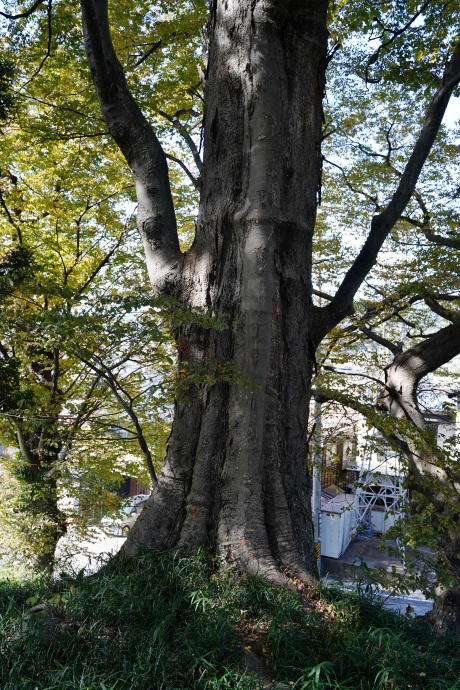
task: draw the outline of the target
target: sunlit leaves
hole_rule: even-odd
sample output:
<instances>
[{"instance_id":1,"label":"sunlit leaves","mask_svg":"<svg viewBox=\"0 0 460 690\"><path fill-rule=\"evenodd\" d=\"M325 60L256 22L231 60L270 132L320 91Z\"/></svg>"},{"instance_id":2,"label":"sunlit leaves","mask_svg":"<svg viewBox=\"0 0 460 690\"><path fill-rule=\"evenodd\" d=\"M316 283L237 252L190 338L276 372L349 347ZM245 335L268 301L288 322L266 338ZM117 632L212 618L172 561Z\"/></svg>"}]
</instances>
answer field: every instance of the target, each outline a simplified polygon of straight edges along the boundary
<instances>
[{"instance_id":1,"label":"sunlit leaves","mask_svg":"<svg viewBox=\"0 0 460 690\"><path fill-rule=\"evenodd\" d=\"M138 478L148 487L149 478L132 423L105 380L87 363L107 366L120 385L126 403L135 411L158 471L169 432L174 356L167 329L174 312L166 314L151 298L141 245L135 228L132 178L123 157L106 133L90 78L82 41L78 3L53 4L50 35L46 5L40 6L28 20L5 24L5 59L11 62L14 77L15 107L3 129L0 151L2 208L0 214L3 262L0 267L0 289L3 300L0 330L2 381L2 415L0 423L4 444L17 447L19 434L32 455L22 461L38 464L43 491L57 477L59 494L66 497L64 512L80 538L101 517L101 510L116 508L113 490L126 474ZM160 122L160 135L167 137L171 124L157 114L160 105L167 113L192 106L199 112L200 97L191 93L199 81L196 69L204 4L183 2L180 6L118 5L112 17L116 46L132 87L149 117ZM173 170L171 176L176 196L179 226L188 245L192 239L194 194L184 182L183 172ZM48 519L59 529L52 499L36 523L45 549ZM21 519L30 527L32 505L26 496ZM152 41L160 42L158 49L135 66ZM31 257L31 261L13 266L12 258L22 253ZM180 138L167 144L171 151L181 152ZM3 468L14 484L10 469ZM151 74L156 62L156 77Z\"/></svg>"}]
</instances>

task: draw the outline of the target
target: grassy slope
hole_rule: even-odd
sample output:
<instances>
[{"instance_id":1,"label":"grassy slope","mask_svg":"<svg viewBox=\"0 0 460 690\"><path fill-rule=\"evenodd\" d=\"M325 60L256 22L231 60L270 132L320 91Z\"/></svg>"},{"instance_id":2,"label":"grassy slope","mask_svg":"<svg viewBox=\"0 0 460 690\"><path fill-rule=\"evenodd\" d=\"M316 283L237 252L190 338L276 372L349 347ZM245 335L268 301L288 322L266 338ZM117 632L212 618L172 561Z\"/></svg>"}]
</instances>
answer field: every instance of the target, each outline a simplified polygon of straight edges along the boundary
<instances>
[{"instance_id":1,"label":"grassy slope","mask_svg":"<svg viewBox=\"0 0 460 690\"><path fill-rule=\"evenodd\" d=\"M191 558L146 555L134 561L113 560L96 576L63 576L56 582L0 582L0 689L63 690L132 690L204 688L245 688L270 687L273 679L287 688L347 688L354 690L389 688L460 688L460 644L454 640L435 640L426 624L401 618L363 596L325 588L321 593L305 590L298 594L280 590L259 578L240 578L231 572L220 573L213 559L203 550ZM26 601L33 596L43 603L52 599L55 621L49 624L42 615L25 627L20 615L33 604ZM265 670L266 680L262 682L244 671L247 663Z\"/></svg>"}]
</instances>

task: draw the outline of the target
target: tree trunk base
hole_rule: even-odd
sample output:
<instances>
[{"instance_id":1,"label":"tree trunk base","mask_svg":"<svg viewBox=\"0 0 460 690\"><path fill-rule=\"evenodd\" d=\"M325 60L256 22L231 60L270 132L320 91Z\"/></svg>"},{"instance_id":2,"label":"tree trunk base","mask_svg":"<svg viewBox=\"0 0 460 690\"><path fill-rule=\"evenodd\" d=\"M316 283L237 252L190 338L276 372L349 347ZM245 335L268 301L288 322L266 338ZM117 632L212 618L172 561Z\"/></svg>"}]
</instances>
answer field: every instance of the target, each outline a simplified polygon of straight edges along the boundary
<instances>
[{"instance_id":1,"label":"tree trunk base","mask_svg":"<svg viewBox=\"0 0 460 690\"><path fill-rule=\"evenodd\" d=\"M442 590L438 590L433 609L426 617L438 634L443 636L450 632L460 636L460 587L459 585Z\"/></svg>"}]
</instances>

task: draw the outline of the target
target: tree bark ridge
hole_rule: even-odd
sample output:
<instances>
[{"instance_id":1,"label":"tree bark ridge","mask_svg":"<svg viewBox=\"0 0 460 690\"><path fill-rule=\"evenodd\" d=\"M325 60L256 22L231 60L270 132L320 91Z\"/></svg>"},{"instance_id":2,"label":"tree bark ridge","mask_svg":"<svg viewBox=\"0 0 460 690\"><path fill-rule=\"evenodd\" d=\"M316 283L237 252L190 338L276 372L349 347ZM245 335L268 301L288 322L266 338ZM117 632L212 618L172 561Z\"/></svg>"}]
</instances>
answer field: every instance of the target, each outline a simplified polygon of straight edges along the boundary
<instances>
[{"instance_id":1,"label":"tree bark ridge","mask_svg":"<svg viewBox=\"0 0 460 690\"><path fill-rule=\"evenodd\" d=\"M183 302L229 316L229 328L220 333L181 326L177 335L180 367L233 362L235 379L189 391L189 402L176 402L176 415L166 461L148 511L141 515L123 549L134 554L140 542L152 548L189 548L202 540L212 545L226 562L285 583L283 569L311 580L316 571L310 505L310 481L307 469L307 427L312 360L311 250L321 166L320 150L326 42L326 1L299 3L259 0L251 4L217 1L214 5L205 97L204 148L200 206L195 242L183 259ZM163 530L165 510L168 516L169 535Z\"/></svg>"}]
</instances>

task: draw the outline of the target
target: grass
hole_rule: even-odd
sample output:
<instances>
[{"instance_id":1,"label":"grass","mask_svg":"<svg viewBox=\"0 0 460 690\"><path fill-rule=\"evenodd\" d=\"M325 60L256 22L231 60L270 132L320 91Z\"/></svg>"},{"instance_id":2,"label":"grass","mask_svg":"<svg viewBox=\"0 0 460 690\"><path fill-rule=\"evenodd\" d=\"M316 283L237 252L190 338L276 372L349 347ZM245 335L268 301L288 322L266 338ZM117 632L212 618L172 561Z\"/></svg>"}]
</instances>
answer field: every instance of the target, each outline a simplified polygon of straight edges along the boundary
<instances>
[{"instance_id":1,"label":"grass","mask_svg":"<svg viewBox=\"0 0 460 690\"><path fill-rule=\"evenodd\" d=\"M0 689L5 690L179 690L191 688L250 690L261 687L284 687L298 690L317 689L381 690L388 688L460 689L460 644L455 638L437 639L425 623L392 613L360 591L352 593L324 587L319 592L307 589L299 593L282 590L257 577L239 577L230 571L221 572L212 556L203 550L188 558L169 555L145 555L135 560L112 559L96 576L62 574L57 581L36 580L0 582ZM39 614L24 625L23 613L36 603L48 603L55 620L51 624ZM245 670L248 664L263 668L264 682Z\"/></svg>"}]
</instances>

